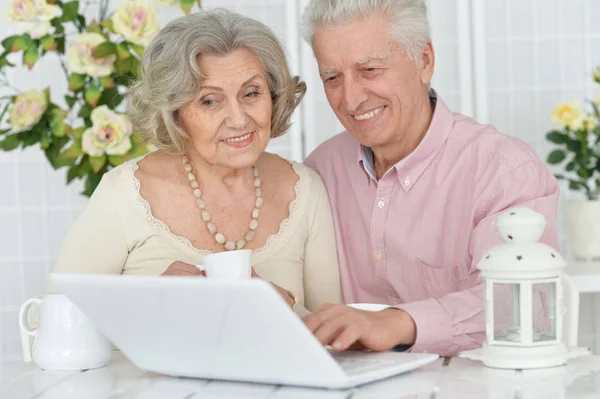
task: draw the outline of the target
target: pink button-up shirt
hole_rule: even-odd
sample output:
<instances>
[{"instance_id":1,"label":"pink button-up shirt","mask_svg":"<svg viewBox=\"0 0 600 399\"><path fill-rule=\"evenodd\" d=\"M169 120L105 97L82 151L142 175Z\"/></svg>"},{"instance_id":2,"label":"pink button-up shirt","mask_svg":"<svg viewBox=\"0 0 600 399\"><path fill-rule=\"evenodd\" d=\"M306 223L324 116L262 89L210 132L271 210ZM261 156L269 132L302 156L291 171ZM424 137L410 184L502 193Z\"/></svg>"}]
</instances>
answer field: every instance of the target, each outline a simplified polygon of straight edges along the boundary
<instances>
[{"instance_id":1,"label":"pink button-up shirt","mask_svg":"<svg viewBox=\"0 0 600 399\"><path fill-rule=\"evenodd\" d=\"M381 303L397 306L410 314L417 326L417 339L411 351L453 355L460 351L479 347L485 339L485 321L482 279L476 265L486 251L501 241L492 225L498 213L515 206L529 207L545 215L548 224L542 241L558 249L556 218L559 188L554 177L532 149L520 140L501 134L491 126L480 124L465 116L454 113L438 98L431 124L423 140L413 152L395 165L378 182L373 176L369 149L365 149L346 131L321 144L305 162L320 174L327 188L334 215L344 296L347 303Z\"/></svg>"}]
</instances>

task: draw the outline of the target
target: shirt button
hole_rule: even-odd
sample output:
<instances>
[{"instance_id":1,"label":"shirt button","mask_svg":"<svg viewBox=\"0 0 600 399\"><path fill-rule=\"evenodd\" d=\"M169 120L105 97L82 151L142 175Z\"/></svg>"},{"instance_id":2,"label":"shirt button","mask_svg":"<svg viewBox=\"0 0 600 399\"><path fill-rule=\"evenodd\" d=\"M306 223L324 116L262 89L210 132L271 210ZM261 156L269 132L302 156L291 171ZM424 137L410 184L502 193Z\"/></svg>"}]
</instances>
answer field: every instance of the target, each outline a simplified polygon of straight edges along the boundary
<instances>
[{"instance_id":1,"label":"shirt button","mask_svg":"<svg viewBox=\"0 0 600 399\"><path fill-rule=\"evenodd\" d=\"M382 251L378 251L376 254L376 258L379 260L383 259L383 253Z\"/></svg>"},{"instance_id":2,"label":"shirt button","mask_svg":"<svg viewBox=\"0 0 600 399\"><path fill-rule=\"evenodd\" d=\"M377 203L377 205L379 208L383 208L385 205L385 203L383 199L381 200Z\"/></svg>"},{"instance_id":3,"label":"shirt button","mask_svg":"<svg viewBox=\"0 0 600 399\"><path fill-rule=\"evenodd\" d=\"M411 183L411 181L407 178L406 178L403 183L405 186L409 186Z\"/></svg>"}]
</instances>

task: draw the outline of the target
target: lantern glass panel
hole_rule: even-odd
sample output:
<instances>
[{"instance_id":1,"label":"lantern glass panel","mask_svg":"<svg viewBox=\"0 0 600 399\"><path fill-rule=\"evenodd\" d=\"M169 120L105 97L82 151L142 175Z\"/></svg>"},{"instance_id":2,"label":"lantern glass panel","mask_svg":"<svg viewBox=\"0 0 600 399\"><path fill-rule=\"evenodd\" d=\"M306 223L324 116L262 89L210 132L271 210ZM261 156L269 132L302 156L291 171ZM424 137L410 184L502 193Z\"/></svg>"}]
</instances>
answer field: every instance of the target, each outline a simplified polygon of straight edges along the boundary
<instances>
[{"instance_id":1,"label":"lantern glass panel","mask_svg":"<svg viewBox=\"0 0 600 399\"><path fill-rule=\"evenodd\" d=\"M546 283L536 283L532 284L532 304L533 336L533 342L538 342L553 341L557 339L557 313L556 282L548 282Z\"/></svg>"},{"instance_id":2,"label":"lantern glass panel","mask_svg":"<svg viewBox=\"0 0 600 399\"><path fill-rule=\"evenodd\" d=\"M520 284L516 283L493 283L493 304L494 326L494 340L502 342L521 342L520 304Z\"/></svg>"}]
</instances>

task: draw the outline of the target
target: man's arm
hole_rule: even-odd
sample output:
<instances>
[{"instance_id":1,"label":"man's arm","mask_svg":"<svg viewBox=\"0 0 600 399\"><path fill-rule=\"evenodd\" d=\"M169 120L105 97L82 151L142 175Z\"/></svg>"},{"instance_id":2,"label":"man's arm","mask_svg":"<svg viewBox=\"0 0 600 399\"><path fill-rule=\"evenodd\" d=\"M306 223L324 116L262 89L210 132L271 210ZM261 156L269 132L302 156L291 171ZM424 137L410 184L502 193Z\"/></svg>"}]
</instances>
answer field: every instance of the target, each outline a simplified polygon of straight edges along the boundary
<instances>
[{"instance_id":1,"label":"man's arm","mask_svg":"<svg viewBox=\"0 0 600 399\"><path fill-rule=\"evenodd\" d=\"M540 161L529 161L500 176L482 196L476 206L481 210L471 237L469 251L472 260L469 273L478 283L473 287L435 299L429 299L400 305L395 309L389 309L379 312L367 312L340 305L328 306L306 317L305 322L323 344L331 344L336 350L344 350L359 344L369 349L379 351L388 350L399 344L412 345L411 351L436 353L442 355L454 355L463 350L479 347L485 338L485 317L482 281L476 266L484 253L501 242L493 224L499 213L514 207L528 207L544 215L547 221L547 227L541 241L558 249L558 239L556 229L556 218L559 189L554 177Z\"/></svg>"},{"instance_id":2,"label":"man's arm","mask_svg":"<svg viewBox=\"0 0 600 399\"><path fill-rule=\"evenodd\" d=\"M500 176L481 200L479 208L484 210L484 214L472 232L469 251L471 258L470 274L478 274L477 263L488 250L501 242L494 225L497 216L505 210L515 207L528 207L540 213L547 219L547 226L541 241L559 250L556 222L559 189L555 178L540 161L529 161ZM485 320L483 284L482 279L478 277L479 284L463 291L452 293L437 299L431 298L416 302L404 304L397 306L412 317L416 326L416 340L411 351L416 352L426 351L445 355L453 355L461 351L479 347L485 338Z\"/></svg>"}]
</instances>

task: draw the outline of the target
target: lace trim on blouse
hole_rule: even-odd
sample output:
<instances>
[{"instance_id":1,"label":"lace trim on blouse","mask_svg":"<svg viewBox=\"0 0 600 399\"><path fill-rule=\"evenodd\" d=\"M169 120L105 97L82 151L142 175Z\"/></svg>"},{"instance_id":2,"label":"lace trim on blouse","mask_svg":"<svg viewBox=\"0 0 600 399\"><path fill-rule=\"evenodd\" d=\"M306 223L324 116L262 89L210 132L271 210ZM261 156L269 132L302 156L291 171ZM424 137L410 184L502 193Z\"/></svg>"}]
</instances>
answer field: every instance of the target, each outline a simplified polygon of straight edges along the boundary
<instances>
[{"instance_id":1,"label":"lace trim on blouse","mask_svg":"<svg viewBox=\"0 0 600 399\"><path fill-rule=\"evenodd\" d=\"M281 221L279 229L277 233L269 236L264 246L260 248L253 250L253 261L258 262L269 254L278 250L289 240L286 236L293 235L295 229L299 224L303 217L306 201L312 179L310 175L303 165L293 161L288 161L291 165L298 178L295 187L295 197L290 203L288 209L288 217ZM146 154L135 159L128 161L127 171L130 173L133 184L134 195L142 211L144 217L154 230L166 236L172 243L176 243L182 245L194 253L201 256L207 255L212 253L212 251L199 249L193 246L189 239L174 234L165 222L154 217L149 202L141 196L140 190L141 184L135 173L139 168L138 162L145 158Z\"/></svg>"}]
</instances>

